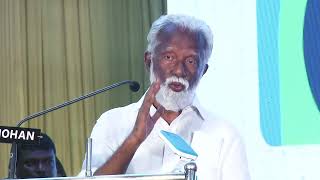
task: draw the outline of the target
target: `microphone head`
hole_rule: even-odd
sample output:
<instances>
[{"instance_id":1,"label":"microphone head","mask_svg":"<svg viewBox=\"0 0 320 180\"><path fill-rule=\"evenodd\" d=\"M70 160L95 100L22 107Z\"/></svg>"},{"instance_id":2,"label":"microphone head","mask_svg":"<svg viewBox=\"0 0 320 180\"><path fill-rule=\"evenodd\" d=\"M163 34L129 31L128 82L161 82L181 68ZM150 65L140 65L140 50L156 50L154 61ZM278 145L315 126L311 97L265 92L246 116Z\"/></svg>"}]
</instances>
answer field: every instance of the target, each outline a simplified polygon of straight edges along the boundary
<instances>
[{"instance_id":1,"label":"microphone head","mask_svg":"<svg viewBox=\"0 0 320 180\"><path fill-rule=\"evenodd\" d=\"M135 81L131 81L130 85L129 86L131 91L136 92L140 89L140 84L139 83Z\"/></svg>"}]
</instances>

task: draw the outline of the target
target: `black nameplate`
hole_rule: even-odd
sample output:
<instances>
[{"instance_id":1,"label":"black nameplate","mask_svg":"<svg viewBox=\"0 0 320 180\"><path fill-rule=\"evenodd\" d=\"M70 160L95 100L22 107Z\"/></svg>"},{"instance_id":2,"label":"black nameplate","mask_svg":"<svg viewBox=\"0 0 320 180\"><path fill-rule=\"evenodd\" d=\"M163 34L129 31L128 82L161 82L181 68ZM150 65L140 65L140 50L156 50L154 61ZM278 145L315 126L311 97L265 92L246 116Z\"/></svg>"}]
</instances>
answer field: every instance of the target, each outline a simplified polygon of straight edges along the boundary
<instances>
[{"instance_id":1,"label":"black nameplate","mask_svg":"<svg viewBox=\"0 0 320 180\"><path fill-rule=\"evenodd\" d=\"M32 144L39 143L40 135L41 131L40 129L26 128L10 127L4 126L0 126L0 142L3 143L11 143L15 142L20 143Z\"/></svg>"}]
</instances>

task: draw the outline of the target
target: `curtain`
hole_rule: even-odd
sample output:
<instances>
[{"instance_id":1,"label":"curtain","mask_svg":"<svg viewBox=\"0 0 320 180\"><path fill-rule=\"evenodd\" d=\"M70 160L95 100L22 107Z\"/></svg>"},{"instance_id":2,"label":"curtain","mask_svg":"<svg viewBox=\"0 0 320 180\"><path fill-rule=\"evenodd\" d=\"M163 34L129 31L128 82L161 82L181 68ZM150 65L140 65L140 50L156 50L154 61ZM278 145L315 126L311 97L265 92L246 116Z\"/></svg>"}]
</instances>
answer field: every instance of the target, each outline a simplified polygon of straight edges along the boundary
<instances>
[{"instance_id":1,"label":"curtain","mask_svg":"<svg viewBox=\"0 0 320 180\"><path fill-rule=\"evenodd\" d=\"M55 111L24 124L22 127L39 128L50 136L55 143L58 157L66 170L68 176L75 176L80 170L85 152L85 144L95 122L103 112L115 107L123 106L136 101L141 97L148 86L148 73L144 70L143 55L146 45L146 35L152 22L162 14L166 13L166 1L132 0L0 0L0 80L1 84L0 93L0 126L14 126L24 117L31 114L119 81L128 79L140 81L141 88L138 93L132 93L126 85L72 105L63 109ZM7 177L7 170L10 144L0 144L0 177Z\"/></svg>"}]
</instances>

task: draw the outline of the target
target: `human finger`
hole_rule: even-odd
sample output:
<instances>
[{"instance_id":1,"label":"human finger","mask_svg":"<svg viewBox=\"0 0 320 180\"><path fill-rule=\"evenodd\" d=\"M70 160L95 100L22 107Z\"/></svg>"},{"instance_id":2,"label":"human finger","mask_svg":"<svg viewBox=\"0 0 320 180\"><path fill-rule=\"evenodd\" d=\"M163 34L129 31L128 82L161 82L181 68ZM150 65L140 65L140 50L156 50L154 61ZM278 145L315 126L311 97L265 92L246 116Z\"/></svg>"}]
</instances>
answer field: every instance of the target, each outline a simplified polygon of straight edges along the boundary
<instances>
[{"instance_id":1,"label":"human finger","mask_svg":"<svg viewBox=\"0 0 320 180\"><path fill-rule=\"evenodd\" d=\"M148 111L148 113L151 106L154 102L155 100L155 96L158 91L159 91L160 87L160 83L161 82L157 81L153 83L152 84L149 89L145 96L143 103L141 107L142 109L140 110L144 111Z\"/></svg>"},{"instance_id":2,"label":"human finger","mask_svg":"<svg viewBox=\"0 0 320 180\"><path fill-rule=\"evenodd\" d=\"M160 118L163 113L165 109L164 107L160 105L157 109L155 113L151 118L151 119L153 122L154 123Z\"/></svg>"}]
</instances>

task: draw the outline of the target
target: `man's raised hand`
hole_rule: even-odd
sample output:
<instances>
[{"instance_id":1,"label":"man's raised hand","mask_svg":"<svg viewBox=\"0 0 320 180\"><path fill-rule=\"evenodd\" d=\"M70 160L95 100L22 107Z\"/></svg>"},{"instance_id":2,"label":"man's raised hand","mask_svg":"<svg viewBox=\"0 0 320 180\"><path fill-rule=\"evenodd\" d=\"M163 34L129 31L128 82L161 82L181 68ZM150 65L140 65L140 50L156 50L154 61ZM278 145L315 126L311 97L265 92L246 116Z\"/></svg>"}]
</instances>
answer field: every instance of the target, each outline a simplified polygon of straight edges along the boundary
<instances>
[{"instance_id":1,"label":"man's raised hand","mask_svg":"<svg viewBox=\"0 0 320 180\"><path fill-rule=\"evenodd\" d=\"M131 134L133 136L140 142L143 142L150 133L152 130L156 122L161 116L164 110L164 109L161 105L157 106L157 109L155 113L151 117L150 113L150 109L152 105L156 103L156 99L155 97L160 88L160 83L161 82L157 81L153 83L152 83L144 98L144 100L139 110L136 121L135 125Z\"/></svg>"}]
</instances>

